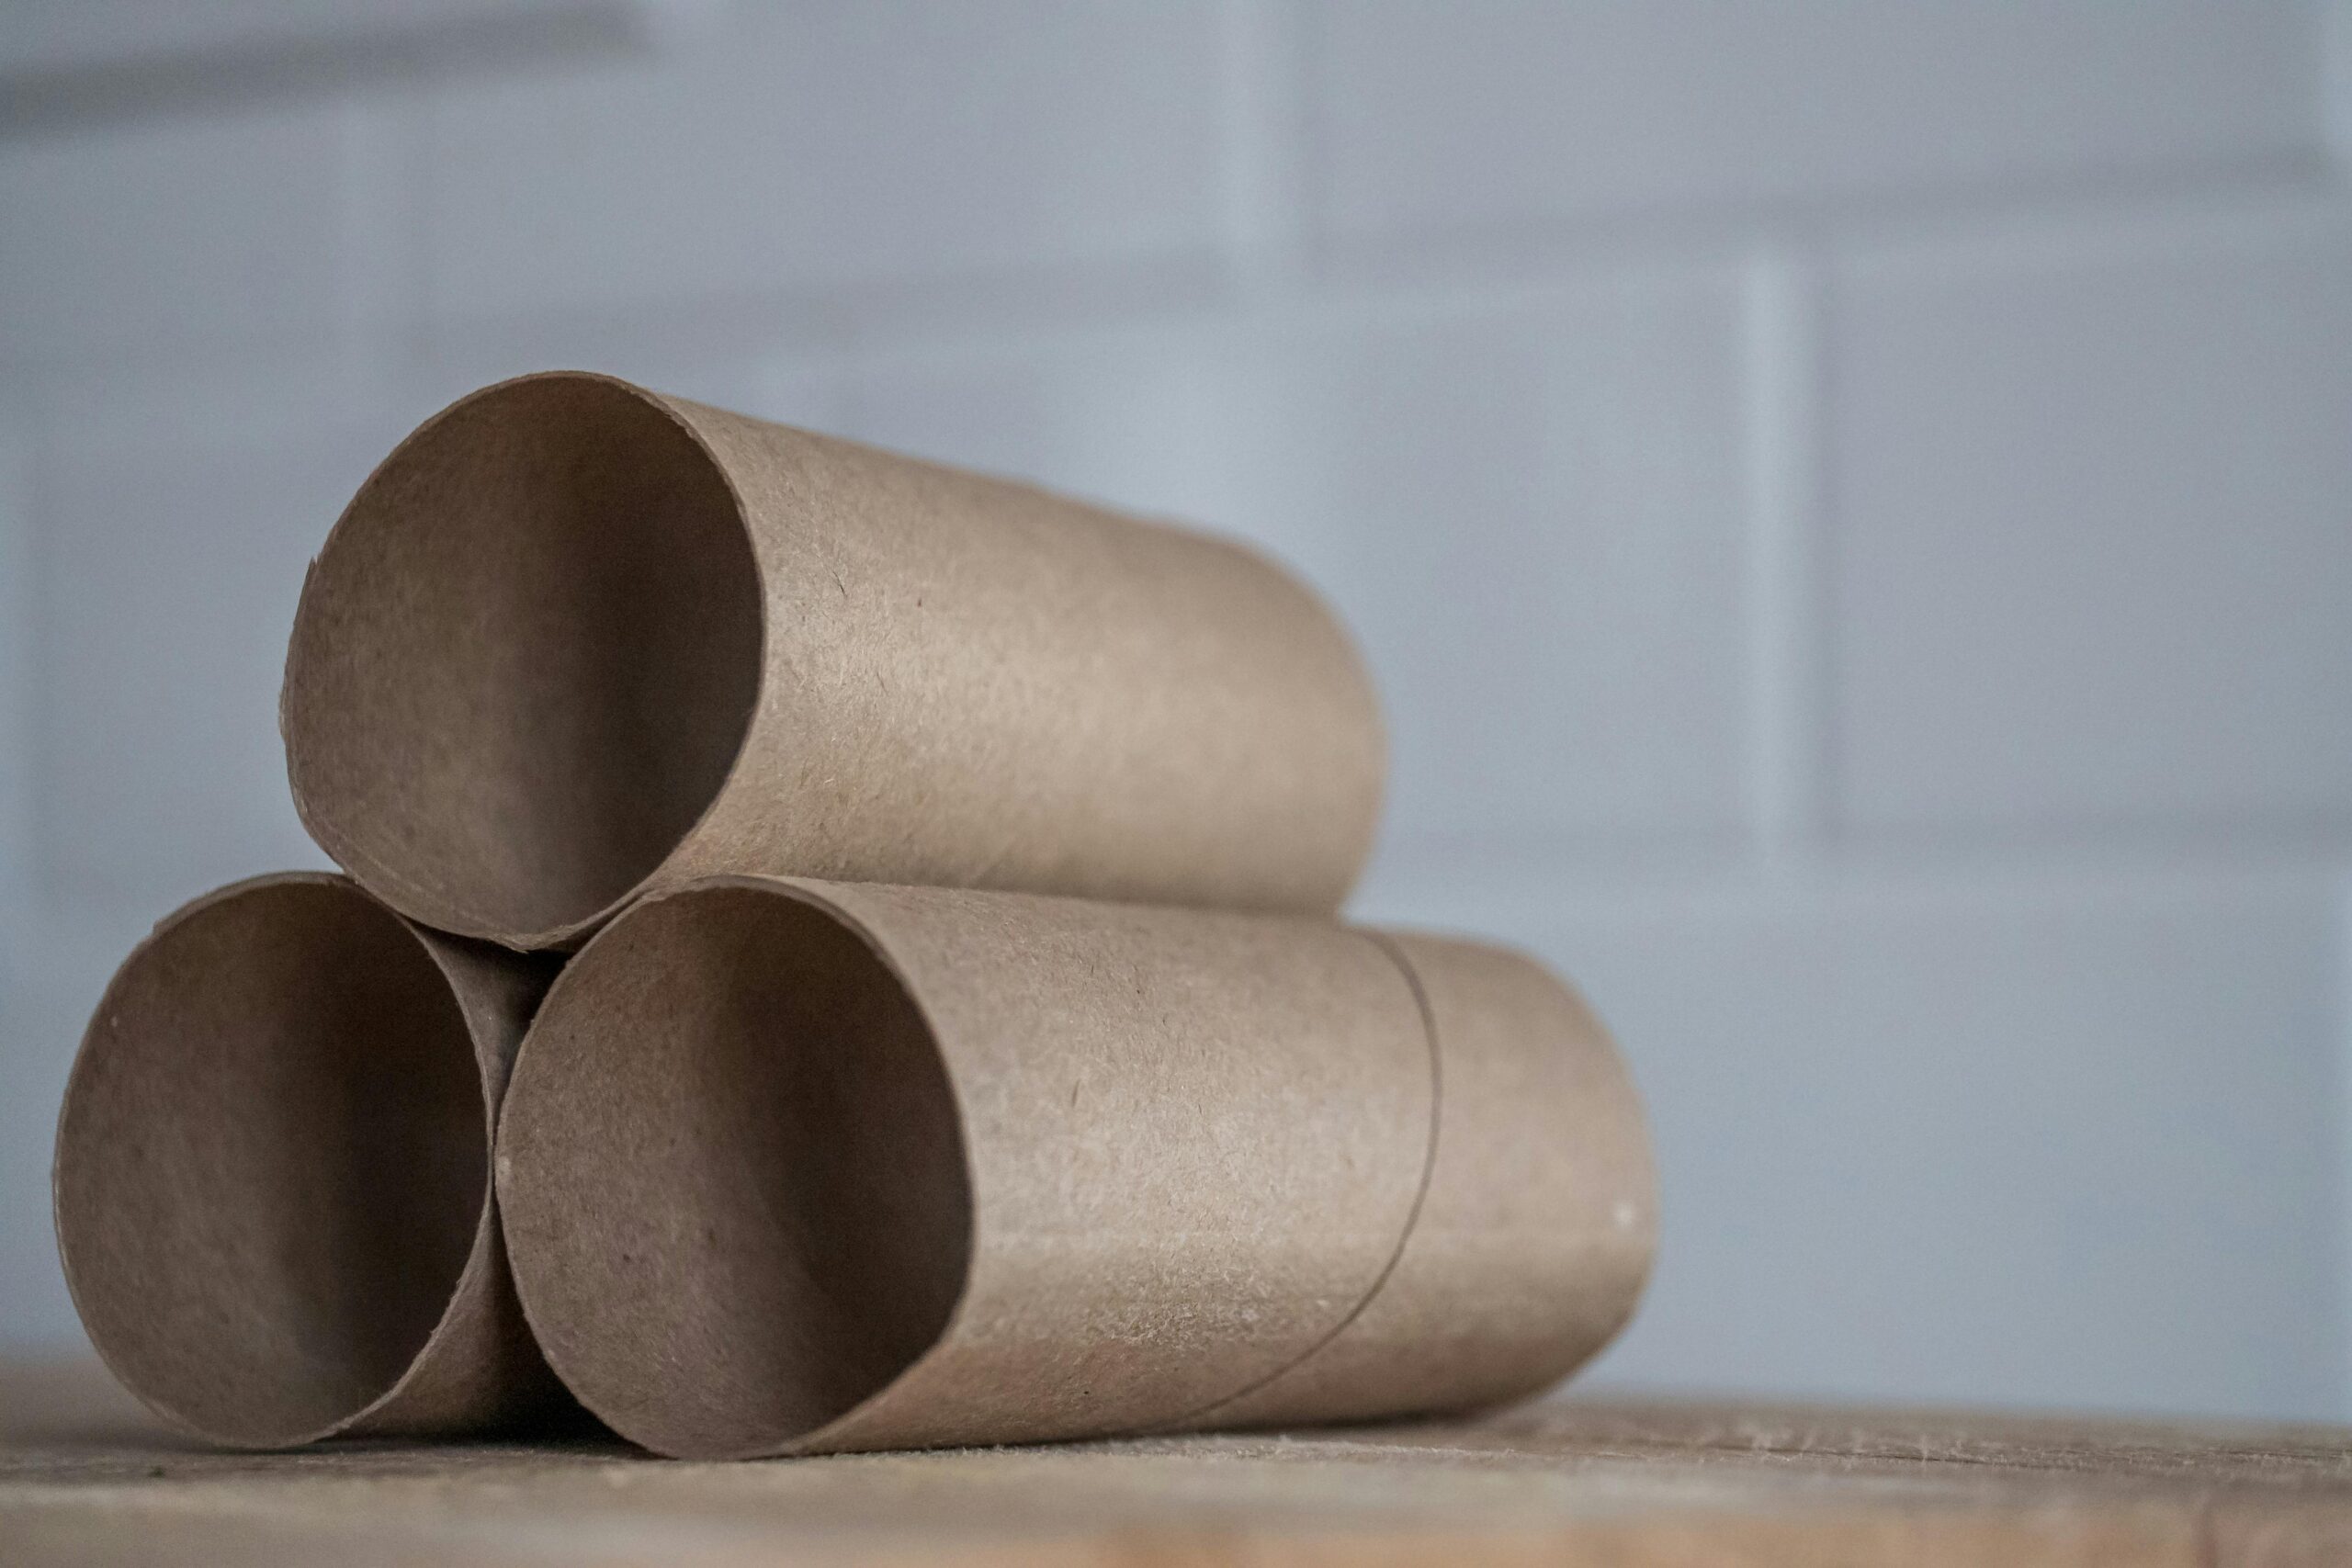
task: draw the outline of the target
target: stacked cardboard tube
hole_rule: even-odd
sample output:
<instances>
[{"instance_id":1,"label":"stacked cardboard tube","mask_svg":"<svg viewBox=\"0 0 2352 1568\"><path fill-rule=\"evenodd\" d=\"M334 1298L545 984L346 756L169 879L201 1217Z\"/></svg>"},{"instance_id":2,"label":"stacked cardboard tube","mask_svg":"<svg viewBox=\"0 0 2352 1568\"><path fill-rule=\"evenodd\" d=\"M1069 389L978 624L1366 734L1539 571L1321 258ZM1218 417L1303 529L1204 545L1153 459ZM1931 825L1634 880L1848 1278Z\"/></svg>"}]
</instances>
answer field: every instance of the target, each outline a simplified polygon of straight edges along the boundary
<instances>
[{"instance_id":1,"label":"stacked cardboard tube","mask_svg":"<svg viewBox=\"0 0 2352 1568\"><path fill-rule=\"evenodd\" d=\"M1351 927L1335 917L1370 848L1383 782L1379 714L1361 660L1324 607L1280 570L1233 544L580 373L492 386L428 420L367 480L311 566L292 632L280 717L301 819L348 875L290 873L227 887L172 915L125 961L91 1022L61 1113L55 1181L61 1256L90 1337L124 1383L171 1421L221 1443L279 1448L340 1433L453 1434L554 1419L570 1394L618 1433L664 1455L736 1457L1320 1422L1464 1409L1535 1393L1587 1360L1630 1315L1653 1252L1654 1190L1641 1112L1608 1036L1573 992L1525 957L1473 942Z\"/></svg>"}]
</instances>

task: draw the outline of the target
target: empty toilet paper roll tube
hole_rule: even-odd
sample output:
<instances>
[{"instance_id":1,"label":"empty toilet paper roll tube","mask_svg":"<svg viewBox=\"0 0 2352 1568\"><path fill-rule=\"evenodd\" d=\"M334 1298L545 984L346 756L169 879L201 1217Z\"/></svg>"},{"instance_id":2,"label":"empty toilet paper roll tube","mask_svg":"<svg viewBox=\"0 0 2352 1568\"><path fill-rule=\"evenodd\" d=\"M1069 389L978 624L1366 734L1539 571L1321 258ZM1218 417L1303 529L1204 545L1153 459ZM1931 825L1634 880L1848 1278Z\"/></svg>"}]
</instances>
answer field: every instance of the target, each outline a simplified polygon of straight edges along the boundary
<instances>
[{"instance_id":1,"label":"empty toilet paper roll tube","mask_svg":"<svg viewBox=\"0 0 2352 1568\"><path fill-rule=\"evenodd\" d=\"M637 892L707 874L755 872L1317 913L1336 909L1366 857L1381 794L1384 743L1362 661L1329 614L1292 577L1242 547L989 479L718 411L597 376L552 372L477 391L422 425L367 479L311 566L290 643L280 715L297 806L315 839L369 889L423 923L523 948L571 947Z\"/></svg>"},{"instance_id":2,"label":"empty toilet paper roll tube","mask_svg":"<svg viewBox=\"0 0 2352 1568\"><path fill-rule=\"evenodd\" d=\"M1654 1250L1654 1181L1639 1106L1612 1045L1584 1005L1537 964L1498 949L1295 919L997 893L724 876L647 899L595 936L558 981L523 1048L498 1139L502 1211L525 1312L558 1375L619 1433L663 1454L716 1457L1008 1441L1399 1415L1496 1403L1547 1386L1595 1352L1631 1314Z\"/></svg>"},{"instance_id":3,"label":"empty toilet paper roll tube","mask_svg":"<svg viewBox=\"0 0 2352 1568\"><path fill-rule=\"evenodd\" d=\"M53 1190L60 1252L75 1304L99 1354L129 1389L178 1427L223 1444L282 1448L340 1433L393 1434L477 1430L571 1407L530 1341L514 1297L492 1203L490 1156L494 1112L526 1020L555 965L420 931L342 876L303 873L264 877L219 890L170 915L122 964L96 1011L72 1072L58 1128Z\"/></svg>"}]
</instances>

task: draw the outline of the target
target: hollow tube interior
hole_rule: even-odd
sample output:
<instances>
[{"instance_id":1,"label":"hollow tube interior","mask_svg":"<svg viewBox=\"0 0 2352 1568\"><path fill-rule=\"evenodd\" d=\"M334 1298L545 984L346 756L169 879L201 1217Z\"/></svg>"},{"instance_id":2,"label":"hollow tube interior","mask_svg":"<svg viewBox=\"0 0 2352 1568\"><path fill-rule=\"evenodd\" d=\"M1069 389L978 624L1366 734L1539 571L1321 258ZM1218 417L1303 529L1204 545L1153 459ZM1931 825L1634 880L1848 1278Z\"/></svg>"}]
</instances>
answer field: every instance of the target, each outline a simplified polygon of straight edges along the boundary
<instances>
[{"instance_id":1,"label":"hollow tube interior","mask_svg":"<svg viewBox=\"0 0 2352 1568\"><path fill-rule=\"evenodd\" d=\"M760 683L763 635L760 577L737 500L711 455L658 399L608 378L562 372L503 384L462 400L418 429L368 480L331 535L305 585L289 650L282 716L297 806L320 842L373 890L425 924L531 947L601 913L653 873L718 795L747 734Z\"/></svg>"},{"instance_id":2,"label":"hollow tube interior","mask_svg":"<svg viewBox=\"0 0 2352 1568\"><path fill-rule=\"evenodd\" d=\"M942 1336L963 1290L971 1255L972 1203L956 1104L930 1029L896 973L839 915L779 889L710 883L640 904L601 932L556 983L518 1063L500 1131L501 1201L520 1296L550 1363L584 1404L623 1435L662 1453L727 1458L782 1450L886 1387Z\"/></svg>"},{"instance_id":3,"label":"hollow tube interior","mask_svg":"<svg viewBox=\"0 0 2352 1568\"><path fill-rule=\"evenodd\" d=\"M345 1424L390 1391L424 1349L457 1288L488 1202L488 1119L469 1035L455 994L420 940L390 911L342 880L321 877L254 885L197 906L164 925L124 964L99 1006L74 1072L59 1127L56 1200L61 1250L76 1303L96 1347L128 1387L168 1417L217 1440L266 1448L310 1439Z\"/></svg>"}]
</instances>

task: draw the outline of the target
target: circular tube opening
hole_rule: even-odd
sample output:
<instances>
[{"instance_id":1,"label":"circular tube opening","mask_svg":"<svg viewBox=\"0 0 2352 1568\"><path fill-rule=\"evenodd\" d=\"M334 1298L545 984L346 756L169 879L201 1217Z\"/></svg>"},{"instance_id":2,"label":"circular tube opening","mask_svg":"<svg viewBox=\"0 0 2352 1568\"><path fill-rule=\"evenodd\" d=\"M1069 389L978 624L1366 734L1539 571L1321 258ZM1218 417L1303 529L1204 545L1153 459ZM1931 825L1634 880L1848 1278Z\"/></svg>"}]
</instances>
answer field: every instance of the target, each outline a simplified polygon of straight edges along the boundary
<instances>
[{"instance_id":1,"label":"circular tube opening","mask_svg":"<svg viewBox=\"0 0 2352 1568\"><path fill-rule=\"evenodd\" d=\"M562 372L505 383L460 400L413 434L368 479L330 536L302 592L289 649L281 714L291 783L304 822L325 849L388 902L428 925L524 946L555 945L602 917L656 870L718 795L748 731L760 682L763 637L760 576L737 500L714 458L672 412L650 394L607 378Z\"/></svg>"},{"instance_id":2,"label":"circular tube opening","mask_svg":"<svg viewBox=\"0 0 2352 1568\"><path fill-rule=\"evenodd\" d=\"M498 1164L502 1217L524 1310L551 1364L580 1401L623 1436L660 1453L694 1458L738 1457L783 1450L884 1389L941 1337L963 1292L971 1252L971 1195L956 1105L929 1027L895 972L842 917L782 888L709 882L636 907L598 935L561 976L534 1023L502 1113Z\"/></svg>"},{"instance_id":3,"label":"circular tube opening","mask_svg":"<svg viewBox=\"0 0 2352 1568\"><path fill-rule=\"evenodd\" d=\"M95 1347L124 1383L160 1413L208 1438L261 1448L306 1442L346 1427L391 1392L424 1348L449 1303L489 1211L489 1113L469 1031L452 988L422 942L398 917L342 879L319 876L245 885L196 904L165 922L124 962L94 1016L70 1080L58 1131L55 1197L59 1247L71 1290Z\"/></svg>"}]
</instances>

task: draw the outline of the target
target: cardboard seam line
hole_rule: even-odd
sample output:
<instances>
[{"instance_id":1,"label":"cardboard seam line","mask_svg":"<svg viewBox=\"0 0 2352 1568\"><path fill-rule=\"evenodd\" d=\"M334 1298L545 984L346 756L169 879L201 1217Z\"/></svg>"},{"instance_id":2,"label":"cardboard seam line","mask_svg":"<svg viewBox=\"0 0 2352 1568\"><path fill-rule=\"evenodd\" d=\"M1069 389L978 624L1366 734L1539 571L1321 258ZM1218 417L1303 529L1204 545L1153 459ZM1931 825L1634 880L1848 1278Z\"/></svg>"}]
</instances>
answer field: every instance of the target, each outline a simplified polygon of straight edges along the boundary
<instances>
[{"instance_id":1,"label":"cardboard seam line","mask_svg":"<svg viewBox=\"0 0 2352 1568\"><path fill-rule=\"evenodd\" d=\"M1394 1248L1377 1275L1352 1307L1319 1338L1291 1359L1240 1388L1182 1415L1155 1425L1148 1434L1179 1432L1255 1393L1314 1359L1357 1321L1381 1293L1398 1267L1416 1229L1432 1183L1442 1122L1443 1089L1442 1054L1432 1007L1419 977L1408 956L1382 931L1360 928L1357 932L1388 957L1405 978L1421 1019L1430 1063L1431 1091L1428 1140L1419 1184Z\"/></svg>"}]
</instances>

